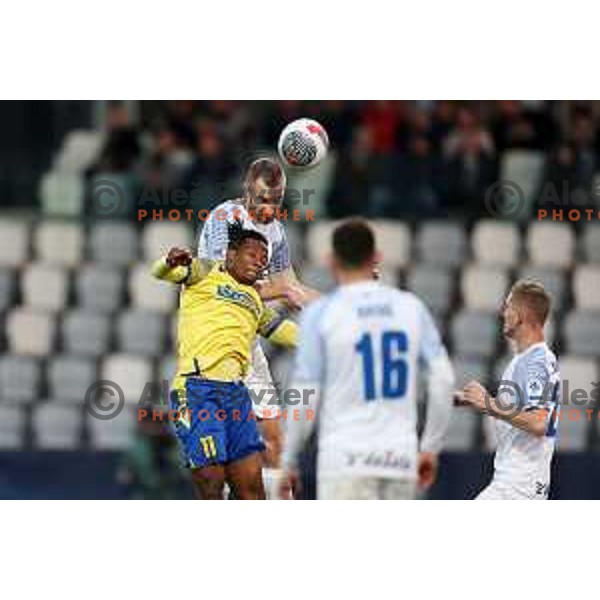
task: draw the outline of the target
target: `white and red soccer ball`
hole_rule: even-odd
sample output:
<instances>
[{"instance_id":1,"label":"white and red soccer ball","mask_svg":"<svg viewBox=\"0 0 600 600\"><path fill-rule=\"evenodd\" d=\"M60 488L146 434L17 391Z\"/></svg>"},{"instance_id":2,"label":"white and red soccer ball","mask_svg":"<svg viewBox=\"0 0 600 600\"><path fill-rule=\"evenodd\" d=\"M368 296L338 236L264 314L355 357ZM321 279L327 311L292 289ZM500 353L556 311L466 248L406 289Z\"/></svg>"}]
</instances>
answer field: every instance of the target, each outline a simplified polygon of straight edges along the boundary
<instances>
[{"instance_id":1,"label":"white and red soccer ball","mask_svg":"<svg viewBox=\"0 0 600 600\"><path fill-rule=\"evenodd\" d=\"M310 168L319 164L327 155L329 144L328 136L325 130L317 121L306 118L302 118L289 123L281 132L278 143L278 152L285 165L298 168Z\"/></svg>"}]
</instances>

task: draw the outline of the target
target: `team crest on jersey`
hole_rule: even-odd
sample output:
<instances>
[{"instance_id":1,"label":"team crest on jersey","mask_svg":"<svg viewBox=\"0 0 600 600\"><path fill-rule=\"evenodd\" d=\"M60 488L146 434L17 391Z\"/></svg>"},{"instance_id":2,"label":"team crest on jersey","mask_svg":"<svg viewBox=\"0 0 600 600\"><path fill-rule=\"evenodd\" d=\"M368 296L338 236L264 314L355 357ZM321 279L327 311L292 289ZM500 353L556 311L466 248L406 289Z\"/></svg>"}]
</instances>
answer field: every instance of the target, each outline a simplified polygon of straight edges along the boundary
<instances>
[{"instance_id":1,"label":"team crest on jersey","mask_svg":"<svg viewBox=\"0 0 600 600\"><path fill-rule=\"evenodd\" d=\"M260 315L259 309L252 295L246 292L234 289L233 287L227 284L218 285L216 294L218 298L243 306L249 310L258 318Z\"/></svg>"}]
</instances>

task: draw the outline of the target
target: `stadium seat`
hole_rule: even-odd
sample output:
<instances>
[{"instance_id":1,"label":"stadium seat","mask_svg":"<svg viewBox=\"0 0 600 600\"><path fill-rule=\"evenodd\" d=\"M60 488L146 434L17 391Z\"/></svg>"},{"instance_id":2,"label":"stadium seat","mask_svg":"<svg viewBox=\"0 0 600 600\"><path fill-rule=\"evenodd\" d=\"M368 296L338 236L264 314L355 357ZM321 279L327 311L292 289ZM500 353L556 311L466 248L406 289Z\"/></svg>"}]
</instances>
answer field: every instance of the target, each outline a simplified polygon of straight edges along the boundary
<instances>
[{"instance_id":1,"label":"stadium seat","mask_svg":"<svg viewBox=\"0 0 600 600\"><path fill-rule=\"evenodd\" d=\"M37 257L41 262L71 267L77 266L80 262L82 258L83 248L83 232L82 227L76 224L57 221L47 221L40 224L36 229L34 235L34 246Z\"/></svg>"},{"instance_id":2,"label":"stadium seat","mask_svg":"<svg viewBox=\"0 0 600 600\"><path fill-rule=\"evenodd\" d=\"M497 312L501 307L507 293L510 281L507 271L499 267L483 266L477 264L473 264L464 268L461 275L461 281L460 285L462 297L466 308L476 311L491 312Z\"/></svg>"},{"instance_id":3,"label":"stadium seat","mask_svg":"<svg viewBox=\"0 0 600 600\"><path fill-rule=\"evenodd\" d=\"M417 264L409 273L407 279L407 287L424 301L429 308L435 313L442 315L446 315L452 304L454 292L454 277L451 271L437 266L425 264Z\"/></svg>"},{"instance_id":4,"label":"stadium seat","mask_svg":"<svg viewBox=\"0 0 600 600\"><path fill-rule=\"evenodd\" d=\"M63 141L62 147L56 161L56 166L58 170L65 172L81 173L93 165L99 157L104 141L105 135L101 132L90 130L75 130L67 133Z\"/></svg>"},{"instance_id":5,"label":"stadium seat","mask_svg":"<svg viewBox=\"0 0 600 600\"><path fill-rule=\"evenodd\" d=\"M312 224L308 228L306 240L306 248L309 263L316 266L325 266L326 260L331 253L331 237L334 227L339 223L335 221L320 220Z\"/></svg>"},{"instance_id":6,"label":"stadium seat","mask_svg":"<svg viewBox=\"0 0 600 600\"><path fill-rule=\"evenodd\" d=\"M142 245L143 258L147 262L153 261L167 252L169 248L174 246L181 247L192 248L195 237L194 225L186 222L154 221L147 224L143 230L141 243Z\"/></svg>"},{"instance_id":7,"label":"stadium seat","mask_svg":"<svg viewBox=\"0 0 600 600\"><path fill-rule=\"evenodd\" d=\"M522 194L522 198L520 202L512 192L504 213L505 217L522 222L532 215L532 208L542 180L545 157L543 152L524 150L508 150L501 155L499 180L507 183L507 187L512 187L516 185Z\"/></svg>"},{"instance_id":8,"label":"stadium seat","mask_svg":"<svg viewBox=\"0 0 600 600\"><path fill-rule=\"evenodd\" d=\"M152 312L139 310L128 310L118 315L116 328L119 350L127 353L151 356L158 356L162 354L165 345L166 335L166 327L165 320L160 314Z\"/></svg>"},{"instance_id":9,"label":"stadium seat","mask_svg":"<svg viewBox=\"0 0 600 600\"><path fill-rule=\"evenodd\" d=\"M10 355L5 355L0 358L0 396L3 404L29 403L38 399L40 390L41 380L41 368L37 360L30 357Z\"/></svg>"},{"instance_id":10,"label":"stadium seat","mask_svg":"<svg viewBox=\"0 0 600 600\"><path fill-rule=\"evenodd\" d=\"M159 363L158 370L158 381L162 383L167 382L169 389L171 382L176 374L176 360L173 355L169 355L162 358Z\"/></svg>"},{"instance_id":11,"label":"stadium seat","mask_svg":"<svg viewBox=\"0 0 600 600\"><path fill-rule=\"evenodd\" d=\"M94 357L100 356L109 349L111 331L109 318L105 315L84 310L73 310L65 314L62 323L62 332L61 337L64 350L70 354Z\"/></svg>"},{"instance_id":12,"label":"stadium seat","mask_svg":"<svg viewBox=\"0 0 600 600\"><path fill-rule=\"evenodd\" d=\"M129 277L129 294L134 307L147 310L166 313L175 310L178 294L178 288L171 283L158 280L151 275L149 263L139 263L132 270Z\"/></svg>"},{"instance_id":13,"label":"stadium seat","mask_svg":"<svg viewBox=\"0 0 600 600\"><path fill-rule=\"evenodd\" d=\"M579 265L574 272L572 288L576 307L581 310L595 311L600 312L600 265Z\"/></svg>"},{"instance_id":14,"label":"stadium seat","mask_svg":"<svg viewBox=\"0 0 600 600\"><path fill-rule=\"evenodd\" d=\"M594 401L591 397L592 383L598 381L598 369L595 360L568 355L559 359L562 384L561 391L561 407L562 416L558 422L557 446L560 451L579 451L586 450L591 429L591 424L585 411L593 408ZM587 401L582 406L583 398L574 403L574 390L582 390L586 391Z\"/></svg>"},{"instance_id":15,"label":"stadium seat","mask_svg":"<svg viewBox=\"0 0 600 600\"><path fill-rule=\"evenodd\" d=\"M10 269L0 268L0 312L3 312L13 304L15 298L16 280L14 272Z\"/></svg>"},{"instance_id":16,"label":"stadium seat","mask_svg":"<svg viewBox=\"0 0 600 600\"><path fill-rule=\"evenodd\" d=\"M487 358L492 356L496 347L498 332L498 320L495 315L465 310L462 310L453 317L451 324L451 336L454 353L467 357Z\"/></svg>"},{"instance_id":17,"label":"stadium seat","mask_svg":"<svg viewBox=\"0 0 600 600\"><path fill-rule=\"evenodd\" d=\"M48 216L65 217L78 217L82 215L84 211L85 184L81 174L56 170L54 170L45 174L40 183L40 194L43 213Z\"/></svg>"},{"instance_id":18,"label":"stadium seat","mask_svg":"<svg viewBox=\"0 0 600 600\"><path fill-rule=\"evenodd\" d=\"M106 420L101 420L88 417L88 427L90 434L90 440L92 448L96 450L125 450L130 446L137 421L137 411L136 407L126 406L116 417Z\"/></svg>"},{"instance_id":19,"label":"stadium seat","mask_svg":"<svg viewBox=\"0 0 600 600\"><path fill-rule=\"evenodd\" d=\"M26 422L26 412L24 407L12 405L4 405L0 404L0 449L5 450L16 450L20 449L24 446L24 442Z\"/></svg>"},{"instance_id":20,"label":"stadium seat","mask_svg":"<svg viewBox=\"0 0 600 600\"><path fill-rule=\"evenodd\" d=\"M581 238L581 248L583 257L586 261L594 263L600 263L600 224L596 223L587 223L584 228Z\"/></svg>"},{"instance_id":21,"label":"stadium seat","mask_svg":"<svg viewBox=\"0 0 600 600\"><path fill-rule=\"evenodd\" d=\"M27 261L29 254L29 231L28 226L24 223L19 221L2 219L0 222L0 266L9 267L19 267Z\"/></svg>"},{"instance_id":22,"label":"stadium seat","mask_svg":"<svg viewBox=\"0 0 600 600\"><path fill-rule=\"evenodd\" d=\"M71 403L83 405L88 388L97 380L96 361L79 356L67 355L56 355L51 358L47 365L48 382L51 397L56 399L63 403Z\"/></svg>"},{"instance_id":23,"label":"stadium seat","mask_svg":"<svg viewBox=\"0 0 600 600\"><path fill-rule=\"evenodd\" d=\"M466 385L470 380L477 380L485 387L489 385L489 370L487 362L478 358L459 356L461 355L452 356L451 361L453 366L456 379L455 388L460 389Z\"/></svg>"},{"instance_id":24,"label":"stadium seat","mask_svg":"<svg viewBox=\"0 0 600 600\"><path fill-rule=\"evenodd\" d=\"M591 357L600 355L600 314L580 311L573 311L567 315L563 322L563 336L569 353Z\"/></svg>"},{"instance_id":25,"label":"stadium seat","mask_svg":"<svg viewBox=\"0 0 600 600\"><path fill-rule=\"evenodd\" d=\"M166 351L171 353L175 353L177 344L178 317L176 313L167 321L167 346Z\"/></svg>"},{"instance_id":26,"label":"stadium seat","mask_svg":"<svg viewBox=\"0 0 600 600\"><path fill-rule=\"evenodd\" d=\"M451 420L446 435L444 445L444 449L448 451L467 451L473 448L475 437L478 427L479 417L475 411L467 407L453 407Z\"/></svg>"},{"instance_id":27,"label":"stadium seat","mask_svg":"<svg viewBox=\"0 0 600 600\"><path fill-rule=\"evenodd\" d=\"M460 224L440 221L425 222L418 231L416 239L416 244L418 255L421 261L438 265L455 267L463 264L466 260L468 255L467 236L465 230Z\"/></svg>"},{"instance_id":28,"label":"stadium seat","mask_svg":"<svg viewBox=\"0 0 600 600\"><path fill-rule=\"evenodd\" d=\"M68 289L68 284L67 273L61 266L48 265L40 263L33 263L24 270L22 277L22 287L23 299L25 306L35 309L54 312L62 310L67 303Z\"/></svg>"},{"instance_id":29,"label":"stadium seat","mask_svg":"<svg viewBox=\"0 0 600 600\"><path fill-rule=\"evenodd\" d=\"M39 449L50 450L70 450L78 448L81 442L83 419L82 406L63 405L56 401L47 401L35 407L32 416L32 426L34 438L34 446Z\"/></svg>"},{"instance_id":30,"label":"stadium seat","mask_svg":"<svg viewBox=\"0 0 600 600\"><path fill-rule=\"evenodd\" d=\"M142 396L147 384L153 381L153 371L151 363L148 359L138 356L119 353L106 356L103 361L100 372L100 379L108 380L115 383L122 389L126 403L137 404Z\"/></svg>"},{"instance_id":31,"label":"stadium seat","mask_svg":"<svg viewBox=\"0 0 600 600\"><path fill-rule=\"evenodd\" d=\"M518 263L521 253L521 237L517 226L511 223L485 219L475 225L471 236L472 248L475 261L480 264L485 265L511 267Z\"/></svg>"},{"instance_id":32,"label":"stadium seat","mask_svg":"<svg viewBox=\"0 0 600 600\"><path fill-rule=\"evenodd\" d=\"M535 265L565 268L570 266L574 262L575 240L573 229L568 223L552 222L533 222L528 229L526 243L530 261Z\"/></svg>"},{"instance_id":33,"label":"stadium seat","mask_svg":"<svg viewBox=\"0 0 600 600\"><path fill-rule=\"evenodd\" d=\"M90 236L90 246L93 260L99 263L117 266L127 266L136 262L138 255L138 242L136 230L132 224L123 222L106 222L95 225L92 229Z\"/></svg>"},{"instance_id":34,"label":"stadium seat","mask_svg":"<svg viewBox=\"0 0 600 600\"><path fill-rule=\"evenodd\" d=\"M9 349L15 354L35 356L44 356L50 354L54 345L55 335L55 320L51 314L33 311L21 307L15 309L8 314L6 322L6 332Z\"/></svg>"},{"instance_id":35,"label":"stadium seat","mask_svg":"<svg viewBox=\"0 0 600 600\"><path fill-rule=\"evenodd\" d=\"M506 348L506 352L497 357L494 362L492 367L491 378L491 388L497 388L499 383L502 379L503 373L507 368L513 357L513 354Z\"/></svg>"},{"instance_id":36,"label":"stadium seat","mask_svg":"<svg viewBox=\"0 0 600 600\"><path fill-rule=\"evenodd\" d=\"M292 222L285 225L286 236L288 241L292 263L295 266L301 263L305 259L304 239L303 230Z\"/></svg>"},{"instance_id":37,"label":"stadium seat","mask_svg":"<svg viewBox=\"0 0 600 600\"><path fill-rule=\"evenodd\" d=\"M375 231L377 247L383 253L383 263L386 268L396 269L404 267L411 261L411 233L409 227L405 223L401 222L385 220L375 220L371 222Z\"/></svg>"},{"instance_id":38,"label":"stadium seat","mask_svg":"<svg viewBox=\"0 0 600 600\"><path fill-rule=\"evenodd\" d=\"M105 265L98 265L90 264L84 266L78 271L76 281L76 289L77 301L80 306L91 311L100 312L111 312L117 310L122 305L122 296L123 282L122 273L118 270Z\"/></svg>"},{"instance_id":39,"label":"stadium seat","mask_svg":"<svg viewBox=\"0 0 600 600\"><path fill-rule=\"evenodd\" d=\"M563 310L568 300L568 282L562 269L551 267L538 266L529 264L522 267L518 272L517 278L532 279L540 281L552 296L555 310Z\"/></svg>"}]
</instances>

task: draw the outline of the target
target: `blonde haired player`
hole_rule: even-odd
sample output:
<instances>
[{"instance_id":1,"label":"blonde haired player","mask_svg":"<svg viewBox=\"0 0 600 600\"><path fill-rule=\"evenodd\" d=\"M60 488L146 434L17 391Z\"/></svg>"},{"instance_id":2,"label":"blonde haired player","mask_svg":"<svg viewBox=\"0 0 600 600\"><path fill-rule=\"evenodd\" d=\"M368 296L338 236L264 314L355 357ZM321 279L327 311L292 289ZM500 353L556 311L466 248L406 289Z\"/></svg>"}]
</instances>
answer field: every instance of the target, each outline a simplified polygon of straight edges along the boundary
<instances>
[{"instance_id":1,"label":"blonde haired player","mask_svg":"<svg viewBox=\"0 0 600 600\"><path fill-rule=\"evenodd\" d=\"M265 271L266 277L256 285L263 300L281 300L297 308L319 296L317 292L299 283L291 263L289 247L284 226L276 217L284 197L286 186L285 172L277 161L269 158L261 158L250 164L245 175L243 197L223 202L212 210L201 231L198 244L198 258L207 261L224 261L228 240L228 225L238 220L245 229L261 232L268 242L269 258ZM279 407L273 404L273 384L269 366L260 342L256 341L253 348L251 366L245 382L254 395L254 407L267 447L264 457L265 463L264 479L268 497L275 497L281 473L279 469L282 439Z\"/></svg>"},{"instance_id":2,"label":"blonde haired player","mask_svg":"<svg viewBox=\"0 0 600 600\"><path fill-rule=\"evenodd\" d=\"M427 489L436 478L437 461L452 409L453 370L433 320L424 304L412 293L401 291L374 280L373 273L379 260L373 232L365 220L353 219L338 226L333 233L332 271L339 285L335 291L308 306L302 314L292 387L314 393L302 393L308 400L299 420L289 420L282 462L287 473L281 491L284 498L297 480L297 467L299 454L315 423L315 415L318 422L317 494L319 499L409 499L415 497L417 486ZM427 417L424 432L419 441L417 434L417 374L421 365L427 368L429 387Z\"/></svg>"},{"instance_id":3,"label":"blonde haired player","mask_svg":"<svg viewBox=\"0 0 600 600\"><path fill-rule=\"evenodd\" d=\"M498 440L492 480L476 499L547 499L550 486L550 466L554 450L558 407L560 400L560 375L556 357L545 341L544 327L551 309L551 297L540 282L521 280L514 284L505 301L502 313L504 336L510 341L515 354L502 376L497 397L492 397L478 381L470 381L458 395L459 401L493 417Z\"/></svg>"}]
</instances>

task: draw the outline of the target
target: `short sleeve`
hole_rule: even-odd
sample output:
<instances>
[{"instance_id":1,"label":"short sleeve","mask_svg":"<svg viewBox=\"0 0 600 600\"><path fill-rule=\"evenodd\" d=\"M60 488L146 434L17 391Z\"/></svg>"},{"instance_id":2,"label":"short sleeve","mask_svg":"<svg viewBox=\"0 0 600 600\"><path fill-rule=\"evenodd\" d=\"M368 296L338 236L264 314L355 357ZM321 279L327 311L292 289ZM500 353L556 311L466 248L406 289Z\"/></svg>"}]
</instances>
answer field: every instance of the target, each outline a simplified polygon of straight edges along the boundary
<instances>
[{"instance_id":1,"label":"short sleeve","mask_svg":"<svg viewBox=\"0 0 600 600\"><path fill-rule=\"evenodd\" d=\"M552 364L547 361L544 353L534 352L532 355L528 356L522 361L522 365L519 369L517 382L520 388L520 392L523 396L524 406L526 410L530 410L539 408L550 409L557 404L560 384L559 379L552 370Z\"/></svg>"},{"instance_id":2,"label":"short sleeve","mask_svg":"<svg viewBox=\"0 0 600 600\"><path fill-rule=\"evenodd\" d=\"M225 260L228 243L228 231L226 219L216 219L214 210L205 223L203 228L199 237L198 252L198 257L202 259L220 261Z\"/></svg>"},{"instance_id":3,"label":"short sleeve","mask_svg":"<svg viewBox=\"0 0 600 600\"><path fill-rule=\"evenodd\" d=\"M281 239L277 242L273 244L273 252L270 265L270 272L275 273L279 273L288 269L291 266L289 245L285 229L282 225L280 228L281 235Z\"/></svg>"}]
</instances>

